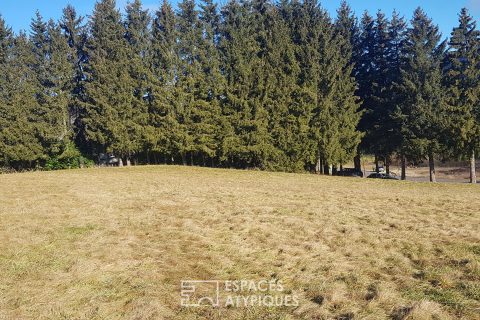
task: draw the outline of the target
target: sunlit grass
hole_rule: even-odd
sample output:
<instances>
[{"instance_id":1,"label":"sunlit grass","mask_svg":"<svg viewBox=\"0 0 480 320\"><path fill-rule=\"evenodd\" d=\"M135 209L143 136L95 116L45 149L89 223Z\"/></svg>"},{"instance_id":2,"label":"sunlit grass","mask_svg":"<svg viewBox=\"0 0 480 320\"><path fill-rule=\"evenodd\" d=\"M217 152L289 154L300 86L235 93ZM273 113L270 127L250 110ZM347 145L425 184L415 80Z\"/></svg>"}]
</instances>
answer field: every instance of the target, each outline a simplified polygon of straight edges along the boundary
<instances>
[{"instance_id":1,"label":"sunlit grass","mask_svg":"<svg viewBox=\"0 0 480 320\"><path fill-rule=\"evenodd\" d=\"M480 188L468 185L415 183L294 174L162 166L151 167L91 169L55 172L38 172L0 176L0 319L200 319L431 319L478 318L480 303ZM181 308L180 303L180 281L184 279L280 279L288 290L301 298L299 308Z\"/></svg>"}]
</instances>

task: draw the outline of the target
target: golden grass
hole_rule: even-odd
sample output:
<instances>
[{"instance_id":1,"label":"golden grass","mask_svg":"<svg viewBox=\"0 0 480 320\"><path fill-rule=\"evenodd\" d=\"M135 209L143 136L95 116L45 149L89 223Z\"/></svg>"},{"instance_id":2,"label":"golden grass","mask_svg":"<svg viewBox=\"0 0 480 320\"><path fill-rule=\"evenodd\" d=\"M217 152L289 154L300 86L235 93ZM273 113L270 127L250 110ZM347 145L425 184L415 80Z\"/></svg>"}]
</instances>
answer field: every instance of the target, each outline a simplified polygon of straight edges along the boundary
<instances>
[{"instance_id":1,"label":"golden grass","mask_svg":"<svg viewBox=\"0 0 480 320\"><path fill-rule=\"evenodd\" d=\"M0 175L0 319L428 319L480 319L480 190L478 186L417 183L307 175L165 166L96 169ZM280 279L286 288L300 297L300 307L270 308L186 308L180 306L180 280L185 279Z\"/></svg>"}]
</instances>

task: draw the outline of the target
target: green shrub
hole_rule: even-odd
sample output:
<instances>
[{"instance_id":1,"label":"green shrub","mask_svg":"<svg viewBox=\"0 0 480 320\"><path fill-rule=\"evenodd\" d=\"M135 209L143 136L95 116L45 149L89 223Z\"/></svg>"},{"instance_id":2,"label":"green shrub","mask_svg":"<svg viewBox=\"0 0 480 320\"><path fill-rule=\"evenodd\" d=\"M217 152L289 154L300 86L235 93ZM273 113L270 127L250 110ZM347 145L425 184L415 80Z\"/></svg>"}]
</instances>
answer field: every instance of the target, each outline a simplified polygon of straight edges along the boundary
<instances>
[{"instance_id":1,"label":"green shrub","mask_svg":"<svg viewBox=\"0 0 480 320\"><path fill-rule=\"evenodd\" d=\"M94 161L84 157L78 149L73 143L70 142L65 145L62 153L56 156L51 157L47 160L45 164L44 169L49 170L53 170L72 169L84 167L91 167L94 165Z\"/></svg>"}]
</instances>

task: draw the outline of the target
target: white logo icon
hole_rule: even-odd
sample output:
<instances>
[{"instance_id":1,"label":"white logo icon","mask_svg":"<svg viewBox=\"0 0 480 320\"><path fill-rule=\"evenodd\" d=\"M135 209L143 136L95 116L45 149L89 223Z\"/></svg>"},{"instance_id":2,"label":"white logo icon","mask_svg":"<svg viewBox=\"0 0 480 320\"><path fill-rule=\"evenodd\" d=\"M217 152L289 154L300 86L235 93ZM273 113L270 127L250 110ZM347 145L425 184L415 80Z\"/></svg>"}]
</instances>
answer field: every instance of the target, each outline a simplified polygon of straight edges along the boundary
<instances>
[{"instance_id":1,"label":"white logo icon","mask_svg":"<svg viewBox=\"0 0 480 320\"><path fill-rule=\"evenodd\" d=\"M188 307L196 307L209 306L218 307L220 304L220 300L219 296L220 292L220 281L214 280L185 280L181 282L181 306Z\"/></svg>"}]
</instances>

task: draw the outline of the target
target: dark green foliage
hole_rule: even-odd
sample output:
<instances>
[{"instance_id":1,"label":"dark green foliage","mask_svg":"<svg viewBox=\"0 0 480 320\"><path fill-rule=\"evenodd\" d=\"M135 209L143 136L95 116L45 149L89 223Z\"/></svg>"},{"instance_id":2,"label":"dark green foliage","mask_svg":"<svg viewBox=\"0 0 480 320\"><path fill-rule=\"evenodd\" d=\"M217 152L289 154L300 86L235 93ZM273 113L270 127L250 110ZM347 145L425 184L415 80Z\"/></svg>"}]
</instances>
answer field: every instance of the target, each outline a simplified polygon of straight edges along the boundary
<instances>
[{"instance_id":1,"label":"dark green foliage","mask_svg":"<svg viewBox=\"0 0 480 320\"><path fill-rule=\"evenodd\" d=\"M43 139L44 123L42 118L44 114L39 112L41 109L36 97L38 85L36 76L31 67L35 61L31 44L25 34L19 34L13 41L6 51L5 62L2 66L2 91L0 107L0 160L4 166L8 166L17 169L22 169L36 167L40 161L47 158L46 152L42 143ZM9 35L3 41L10 41Z\"/></svg>"},{"instance_id":2,"label":"dark green foliage","mask_svg":"<svg viewBox=\"0 0 480 320\"><path fill-rule=\"evenodd\" d=\"M402 146L408 156L414 159L421 159L427 156L430 160L431 168L433 172L433 159L436 153L441 152L444 146L442 145L446 126L446 120L444 104L444 92L442 84L441 62L444 56L445 48L445 42L440 42L441 36L438 29L419 7L415 12L411 22L412 26L408 31L405 47L405 64L401 70L401 79L398 87L403 103L397 108L395 116L400 125Z\"/></svg>"},{"instance_id":3,"label":"dark green foliage","mask_svg":"<svg viewBox=\"0 0 480 320\"><path fill-rule=\"evenodd\" d=\"M449 140L456 154L471 159L471 182L476 183L475 166L475 157L480 147L480 32L477 28L475 20L469 15L467 10L463 8L459 16L459 26L453 29L449 43L450 47L446 61L445 72L445 84L448 90L447 99L447 103L449 115Z\"/></svg>"},{"instance_id":4,"label":"dark green foliage","mask_svg":"<svg viewBox=\"0 0 480 320\"><path fill-rule=\"evenodd\" d=\"M112 152L118 155L128 163L130 159L142 150L144 130L148 117L144 104L139 103L138 81L132 78L131 51L125 35L125 30L121 22L120 12L116 9L114 0L104 0L97 3L91 19L91 37L88 43L88 52L89 58L86 70L87 80L85 84L86 94L86 115L83 121L87 138L96 154L103 152Z\"/></svg>"},{"instance_id":5,"label":"dark green foliage","mask_svg":"<svg viewBox=\"0 0 480 320\"><path fill-rule=\"evenodd\" d=\"M156 163L160 162L290 171L314 170L327 172L350 161L360 151L387 158L399 153L413 160L436 154L471 156L479 148L478 73L478 33L472 20L462 10L459 27L453 31L448 57L444 59L445 44L441 44L438 29L419 8L415 13L411 28L406 33L406 23L395 12L390 22L381 11L374 18L365 12L359 23L346 2L342 2L334 22L316 0L272 2L268 0L230 1L219 9L213 0L183 0L175 13L167 0L151 15L138 0L129 1L123 18L114 0L99 0L87 26L70 5L66 7L58 24L52 21L45 22L38 12L32 21L30 38L22 34L15 36L0 17L0 165L20 168L43 167L50 169L79 167L85 153L94 159L102 153L112 153L127 162Z\"/></svg>"}]
</instances>

